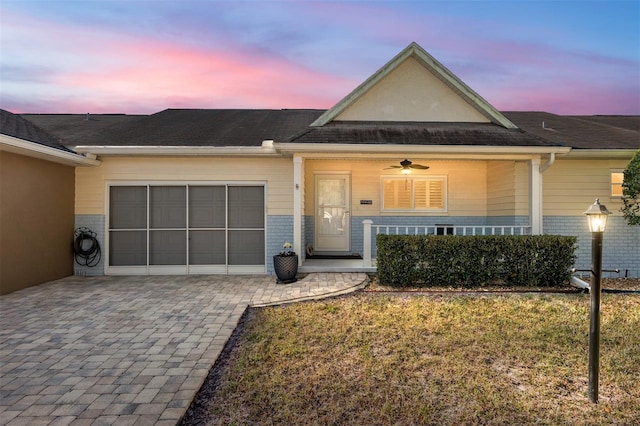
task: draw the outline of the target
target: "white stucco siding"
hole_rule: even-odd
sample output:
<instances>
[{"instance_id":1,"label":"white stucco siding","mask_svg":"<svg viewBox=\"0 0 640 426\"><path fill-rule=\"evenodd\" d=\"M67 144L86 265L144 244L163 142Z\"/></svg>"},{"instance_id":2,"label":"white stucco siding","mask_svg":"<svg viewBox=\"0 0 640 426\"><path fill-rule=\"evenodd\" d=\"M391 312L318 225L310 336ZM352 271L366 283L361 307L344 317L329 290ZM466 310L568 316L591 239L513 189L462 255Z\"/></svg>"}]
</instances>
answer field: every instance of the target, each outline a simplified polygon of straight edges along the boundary
<instances>
[{"instance_id":1,"label":"white stucco siding","mask_svg":"<svg viewBox=\"0 0 640 426\"><path fill-rule=\"evenodd\" d=\"M408 121L431 122L490 122L487 118L480 113L437 77L431 73L414 58L408 58L393 71L375 85L335 118L338 121Z\"/></svg>"},{"instance_id":2,"label":"white stucco siding","mask_svg":"<svg viewBox=\"0 0 640 426\"><path fill-rule=\"evenodd\" d=\"M293 165L291 159L283 158L195 158L191 157L168 158L103 157L101 166L88 168L76 168L76 187L75 210L76 215L89 214L105 214L106 182L128 181L199 182L264 182L267 186L267 215L291 215L293 211Z\"/></svg>"}]
</instances>

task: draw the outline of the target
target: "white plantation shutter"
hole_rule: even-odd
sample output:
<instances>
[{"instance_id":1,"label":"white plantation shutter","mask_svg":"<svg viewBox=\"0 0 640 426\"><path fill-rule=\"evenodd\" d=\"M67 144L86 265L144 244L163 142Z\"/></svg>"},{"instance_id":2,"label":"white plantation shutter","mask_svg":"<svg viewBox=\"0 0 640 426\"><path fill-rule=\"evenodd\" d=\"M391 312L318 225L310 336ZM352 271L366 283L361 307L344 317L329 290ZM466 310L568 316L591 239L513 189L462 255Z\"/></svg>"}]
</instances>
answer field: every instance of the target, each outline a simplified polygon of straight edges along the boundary
<instances>
[{"instance_id":1,"label":"white plantation shutter","mask_svg":"<svg viewBox=\"0 0 640 426\"><path fill-rule=\"evenodd\" d=\"M624 176L623 172L611 172L611 197L622 197L623 191L622 185L624 181Z\"/></svg>"},{"instance_id":2,"label":"white plantation shutter","mask_svg":"<svg viewBox=\"0 0 640 426\"><path fill-rule=\"evenodd\" d=\"M423 210L446 211L446 178L442 177L418 178L406 178L408 179L389 178L383 179L383 210Z\"/></svg>"},{"instance_id":3,"label":"white plantation shutter","mask_svg":"<svg viewBox=\"0 0 640 426\"><path fill-rule=\"evenodd\" d=\"M412 182L398 179L388 179L384 181L384 202L383 209L411 209L411 196Z\"/></svg>"}]
</instances>

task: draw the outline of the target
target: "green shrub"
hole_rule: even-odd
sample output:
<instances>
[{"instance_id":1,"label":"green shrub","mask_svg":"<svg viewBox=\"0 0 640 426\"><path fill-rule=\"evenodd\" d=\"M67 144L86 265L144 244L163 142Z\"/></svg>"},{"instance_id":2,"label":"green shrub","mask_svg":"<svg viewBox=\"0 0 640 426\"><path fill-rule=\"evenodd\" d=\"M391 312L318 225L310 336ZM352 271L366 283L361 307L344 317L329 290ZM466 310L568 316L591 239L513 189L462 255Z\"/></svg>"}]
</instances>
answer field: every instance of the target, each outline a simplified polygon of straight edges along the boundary
<instances>
[{"instance_id":1,"label":"green shrub","mask_svg":"<svg viewBox=\"0 0 640 426\"><path fill-rule=\"evenodd\" d=\"M387 235L379 234L377 238L377 264L378 278L381 284L401 287L410 286L449 286L479 287L490 285L548 287L565 285L569 282L571 268L575 259L576 237L551 235L521 236L479 236Z\"/></svg>"}]
</instances>

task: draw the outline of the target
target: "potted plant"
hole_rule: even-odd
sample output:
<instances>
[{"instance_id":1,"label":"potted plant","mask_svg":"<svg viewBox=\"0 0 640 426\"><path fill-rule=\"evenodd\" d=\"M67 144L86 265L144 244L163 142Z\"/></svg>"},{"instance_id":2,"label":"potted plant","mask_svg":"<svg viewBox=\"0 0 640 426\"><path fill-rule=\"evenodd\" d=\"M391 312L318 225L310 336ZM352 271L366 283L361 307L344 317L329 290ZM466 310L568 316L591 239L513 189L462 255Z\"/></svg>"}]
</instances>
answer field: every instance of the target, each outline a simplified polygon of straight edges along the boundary
<instances>
[{"instance_id":1,"label":"potted plant","mask_svg":"<svg viewBox=\"0 0 640 426\"><path fill-rule=\"evenodd\" d=\"M283 250L278 254L273 256L274 268L277 278L277 283L287 284L295 282L298 268L298 256L292 249L292 244L286 241L283 245Z\"/></svg>"}]
</instances>

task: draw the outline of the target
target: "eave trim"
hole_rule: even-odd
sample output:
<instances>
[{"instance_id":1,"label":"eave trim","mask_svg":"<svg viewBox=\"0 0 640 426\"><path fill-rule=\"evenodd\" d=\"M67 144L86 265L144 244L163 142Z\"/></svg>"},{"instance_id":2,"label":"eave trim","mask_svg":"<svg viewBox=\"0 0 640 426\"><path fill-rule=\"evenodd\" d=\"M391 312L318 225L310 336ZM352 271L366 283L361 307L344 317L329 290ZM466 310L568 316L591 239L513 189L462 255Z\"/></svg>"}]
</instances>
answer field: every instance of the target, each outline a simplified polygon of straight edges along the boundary
<instances>
[{"instance_id":1,"label":"eave trim","mask_svg":"<svg viewBox=\"0 0 640 426\"><path fill-rule=\"evenodd\" d=\"M263 146L257 147L236 147L184 146L110 146L106 145L98 146L76 146L75 151L82 153L90 153L95 155L108 156L127 156L131 155L140 156L268 156L279 156L280 154L269 144L263 144Z\"/></svg>"},{"instance_id":2,"label":"eave trim","mask_svg":"<svg viewBox=\"0 0 640 426\"><path fill-rule=\"evenodd\" d=\"M0 150L31 157L71 166L99 166L102 162L93 158L88 158L80 154L65 151L47 146L6 135L0 135Z\"/></svg>"}]
</instances>

